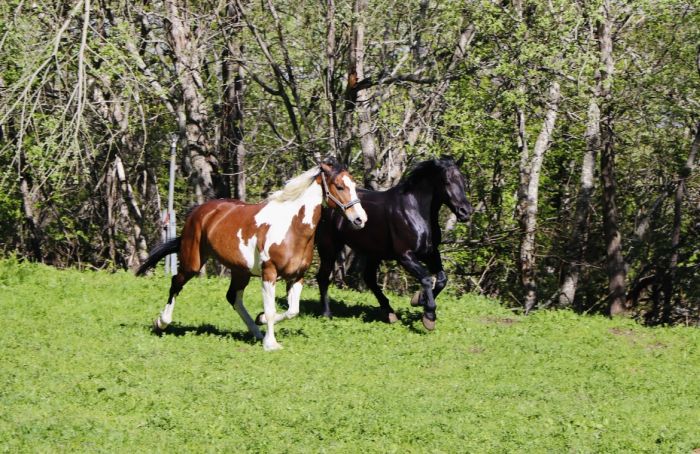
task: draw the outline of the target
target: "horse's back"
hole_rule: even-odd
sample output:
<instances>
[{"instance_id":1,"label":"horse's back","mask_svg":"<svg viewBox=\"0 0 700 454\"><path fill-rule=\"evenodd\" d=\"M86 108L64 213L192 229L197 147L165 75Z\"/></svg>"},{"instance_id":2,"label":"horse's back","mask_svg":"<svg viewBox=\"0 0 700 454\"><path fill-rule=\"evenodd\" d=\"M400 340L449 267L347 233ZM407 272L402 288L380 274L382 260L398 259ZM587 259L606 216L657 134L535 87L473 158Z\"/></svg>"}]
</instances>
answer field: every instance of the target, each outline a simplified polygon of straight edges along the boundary
<instances>
[{"instance_id":1,"label":"horse's back","mask_svg":"<svg viewBox=\"0 0 700 454\"><path fill-rule=\"evenodd\" d=\"M248 204L239 200L231 199L217 199L208 201L194 208L188 216L183 230L181 251L183 261L189 261L197 272L207 259L212 256L227 267L247 267L247 262L240 252L241 248L239 243L255 235L257 231L253 216L260 210L260 204Z\"/></svg>"}]
</instances>

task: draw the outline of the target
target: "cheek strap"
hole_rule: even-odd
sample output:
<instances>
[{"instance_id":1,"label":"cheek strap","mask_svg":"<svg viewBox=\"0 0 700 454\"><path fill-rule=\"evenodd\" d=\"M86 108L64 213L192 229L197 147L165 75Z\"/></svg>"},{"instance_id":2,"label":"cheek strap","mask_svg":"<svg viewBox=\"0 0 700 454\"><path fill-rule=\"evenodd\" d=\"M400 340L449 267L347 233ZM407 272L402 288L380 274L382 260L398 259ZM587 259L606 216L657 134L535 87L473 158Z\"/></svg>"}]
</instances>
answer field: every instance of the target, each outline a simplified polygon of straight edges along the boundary
<instances>
[{"instance_id":1,"label":"cheek strap","mask_svg":"<svg viewBox=\"0 0 700 454\"><path fill-rule=\"evenodd\" d=\"M325 173L323 171L321 172L323 187L324 195L327 201L330 200L334 202L341 211L345 211L351 207L355 205L360 203L359 198L351 200L346 204L343 203L330 193L328 184L325 177Z\"/></svg>"}]
</instances>

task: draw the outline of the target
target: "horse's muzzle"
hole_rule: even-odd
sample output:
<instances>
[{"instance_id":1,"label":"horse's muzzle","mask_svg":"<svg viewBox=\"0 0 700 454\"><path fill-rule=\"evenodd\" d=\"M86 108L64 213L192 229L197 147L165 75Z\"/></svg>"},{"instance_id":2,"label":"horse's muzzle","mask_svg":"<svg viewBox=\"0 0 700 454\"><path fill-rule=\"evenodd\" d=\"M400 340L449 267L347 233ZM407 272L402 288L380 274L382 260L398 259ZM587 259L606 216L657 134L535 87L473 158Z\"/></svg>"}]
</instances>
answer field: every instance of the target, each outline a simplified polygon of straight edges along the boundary
<instances>
[{"instance_id":1,"label":"horse's muzzle","mask_svg":"<svg viewBox=\"0 0 700 454\"><path fill-rule=\"evenodd\" d=\"M465 222L469 220L474 210L471 206L467 207L462 206L457 209L455 214L459 222Z\"/></svg>"},{"instance_id":2,"label":"horse's muzzle","mask_svg":"<svg viewBox=\"0 0 700 454\"><path fill-rule=\"evenodd\" d=\"M351 226L354 230L358 230L363 228L367 221L367 216L365 212L361 207L361 205L357 204L350 210L345 212L345 215L348 221L350 221Z\"/></svg>"}]
</instances>

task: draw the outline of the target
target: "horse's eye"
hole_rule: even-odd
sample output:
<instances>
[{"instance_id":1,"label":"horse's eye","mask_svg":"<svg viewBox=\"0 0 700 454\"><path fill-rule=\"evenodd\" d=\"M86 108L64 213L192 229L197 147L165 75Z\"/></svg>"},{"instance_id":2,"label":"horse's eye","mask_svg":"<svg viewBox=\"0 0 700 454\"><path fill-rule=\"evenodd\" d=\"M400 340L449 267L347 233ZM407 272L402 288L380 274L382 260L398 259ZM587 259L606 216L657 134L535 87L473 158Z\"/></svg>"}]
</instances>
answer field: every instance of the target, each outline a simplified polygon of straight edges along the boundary
<instances>
[{"instance_id":1,"label":"horse's eye","mask_svg":"<svg viewBox=\"0 0 700 454\"><path fill-rule=\"evenodd\" d=\"M338 191L342 191L345 190L345 187L341 186L336 186L336 187Z\"/></svg>"}]
</instances>

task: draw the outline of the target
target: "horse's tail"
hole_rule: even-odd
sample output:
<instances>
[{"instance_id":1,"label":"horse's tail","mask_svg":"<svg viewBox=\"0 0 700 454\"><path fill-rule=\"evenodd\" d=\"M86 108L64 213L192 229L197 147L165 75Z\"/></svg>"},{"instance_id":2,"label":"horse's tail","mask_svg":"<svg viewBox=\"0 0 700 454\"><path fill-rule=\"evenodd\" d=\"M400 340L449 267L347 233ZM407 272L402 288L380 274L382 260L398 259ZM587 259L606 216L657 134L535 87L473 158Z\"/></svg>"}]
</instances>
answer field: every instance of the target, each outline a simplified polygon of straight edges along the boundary
<instances>
[{"instance_id":1,"label":"horse's tail","mask_svg":"<svg viewBox=\"0 0 700 454\"><path fill-rule=\"evenodd\" d=\"M167 255L179 252L181 241L181 237L177 237L175 238L160 244L154 248L144 263L140 266L136 272L136 276L141 276L148 270L152 268L162 259Z\"/></svg>"}]
</instances>

